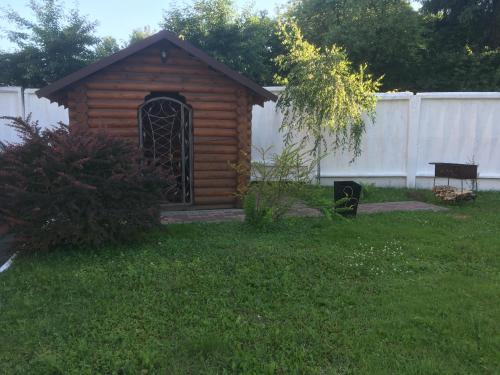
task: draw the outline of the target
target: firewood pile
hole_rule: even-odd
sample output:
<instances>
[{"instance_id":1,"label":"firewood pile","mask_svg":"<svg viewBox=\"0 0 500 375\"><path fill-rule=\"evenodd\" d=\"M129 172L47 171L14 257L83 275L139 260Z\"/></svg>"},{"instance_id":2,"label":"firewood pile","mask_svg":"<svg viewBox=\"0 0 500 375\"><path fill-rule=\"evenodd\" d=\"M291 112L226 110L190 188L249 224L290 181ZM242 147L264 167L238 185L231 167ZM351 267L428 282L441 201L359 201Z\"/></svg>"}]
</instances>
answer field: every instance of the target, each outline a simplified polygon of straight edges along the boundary
<instances>
[{"instance_id":1,"label":"firewood pile","mask_svg":"<svg viewBox=\"0 0 500 375\"><path fill-rule=\"evenodd\" d=\"M443 186L436 186L433 188L433 192L436 197L445 202L453 203L474 200L475 198L475 193L470 190L463 190L450 186L445 185Z\"/></svg>"}]
</instances>

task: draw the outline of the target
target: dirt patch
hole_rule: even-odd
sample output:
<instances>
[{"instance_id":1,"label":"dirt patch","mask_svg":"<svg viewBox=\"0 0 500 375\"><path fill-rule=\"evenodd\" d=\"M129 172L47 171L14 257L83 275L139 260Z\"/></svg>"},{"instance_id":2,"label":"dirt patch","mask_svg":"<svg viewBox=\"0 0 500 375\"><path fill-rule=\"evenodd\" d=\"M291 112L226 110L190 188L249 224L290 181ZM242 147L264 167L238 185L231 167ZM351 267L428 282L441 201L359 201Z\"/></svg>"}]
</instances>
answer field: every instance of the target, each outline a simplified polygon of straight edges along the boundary
<instances>
[{"instance_id":1,"label":"dirt patch","mask_svg":"<svg viewBox=\"0 0 500 375\"><path fill-rule=\"evenodd\" d=\"M360 204L358 210L359 213L363 214L380 213L384 212L411 211L431 211L435 212L448 210L446 208L435 205L423 202L417 201L402 201L400 202L390 202L376 203Z\"/></svg>"}]
</instances>

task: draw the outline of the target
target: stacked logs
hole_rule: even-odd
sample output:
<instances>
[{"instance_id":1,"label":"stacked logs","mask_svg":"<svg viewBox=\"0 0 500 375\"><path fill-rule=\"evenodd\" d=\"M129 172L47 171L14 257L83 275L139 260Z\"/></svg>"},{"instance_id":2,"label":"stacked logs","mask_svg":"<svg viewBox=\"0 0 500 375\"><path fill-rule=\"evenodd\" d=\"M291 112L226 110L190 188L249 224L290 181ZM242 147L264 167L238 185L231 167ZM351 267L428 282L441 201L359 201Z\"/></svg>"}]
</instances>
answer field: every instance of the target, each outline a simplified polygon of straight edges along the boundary
<instances>
[{"instance_id":1,"label":"stacked logs","mask_svg":"<svg viewBox=\"0 0 500 375\"><path fill-rule=\"evenodd\" d=\"M452 203L474 200L475 196L474 192L470 190L463 190L450 186L445 185L443 186L434 186L433 191L434 195L439 199L445 202Z\"/></svg>"}]
</instances>

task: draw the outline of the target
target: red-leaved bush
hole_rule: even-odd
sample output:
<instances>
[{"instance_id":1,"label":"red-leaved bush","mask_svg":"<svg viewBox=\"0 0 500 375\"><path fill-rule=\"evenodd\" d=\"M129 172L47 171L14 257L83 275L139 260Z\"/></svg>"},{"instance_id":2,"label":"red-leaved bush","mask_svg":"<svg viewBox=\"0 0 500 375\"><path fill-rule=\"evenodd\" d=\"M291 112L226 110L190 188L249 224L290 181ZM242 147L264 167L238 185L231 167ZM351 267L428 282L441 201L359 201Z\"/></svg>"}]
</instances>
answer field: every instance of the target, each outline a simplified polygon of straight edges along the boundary
<instances>
[{"instance_id":1,"label":"red-leaved bush","mask_svg":"<svg viewBox=\"0 0 500 375\"><path fill-rule=\"evenodd\" d=\"M0 221L6 222L21 244L32 250L45 249L56 246L67 245L75 246L98 245L126 240L140 232L159 223L158 203L162 198L162 192L166 191L175 183L163 172L144 159L136 146L125 140L103 133L92 133L85 129L60 124L52 129L42 131L36 122L19 118L10 118L11 126L17 130L22 140L20 144L0 145Z\"/></svg>"}]
</instances>

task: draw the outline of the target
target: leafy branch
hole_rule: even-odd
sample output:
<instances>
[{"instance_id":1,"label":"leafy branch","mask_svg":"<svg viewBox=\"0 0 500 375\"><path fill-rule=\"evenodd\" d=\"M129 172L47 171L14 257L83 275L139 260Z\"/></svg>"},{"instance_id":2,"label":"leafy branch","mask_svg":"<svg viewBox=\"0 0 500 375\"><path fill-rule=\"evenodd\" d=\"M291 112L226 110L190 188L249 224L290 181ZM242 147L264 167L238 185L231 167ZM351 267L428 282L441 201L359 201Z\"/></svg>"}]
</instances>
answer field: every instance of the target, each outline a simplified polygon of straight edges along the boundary
<instances>
[{"instance_id":1,"label":"leafy branch","mask_svg":"<svg viewBox=\"0 0 500 375\"><path fill-rule=\"evenodd\" d=\"M283 74L276 76L276 80L285 86L284 92L280 95L277 106L284 115L281 131L285 132L286 143L294 142L298 136L306 140L311 140L313 145L311 151L320 155L319 149L322 143L326 152L329 147L346 149L353 152L355 157L360 154L360 145L365 126L363 118L364 114L373 119L375 115L376 99L375 92L379 90L381 78L373 79L371 75L367 74L365 65L360 66L358 70L354 70L343 49L334 45L328 48L318 48L304 39L297 24L290 20L281 20L278 34L287 52L277 57L276 62Z\"/></svg>"}]
</instances>

